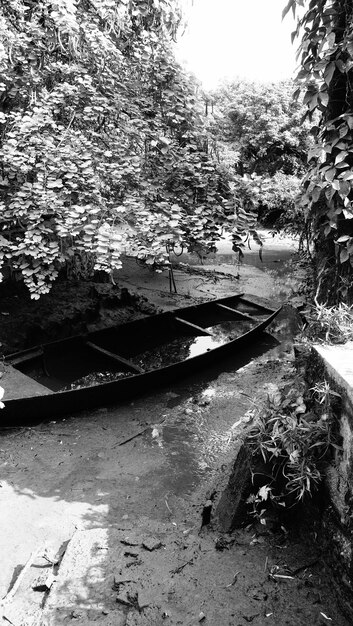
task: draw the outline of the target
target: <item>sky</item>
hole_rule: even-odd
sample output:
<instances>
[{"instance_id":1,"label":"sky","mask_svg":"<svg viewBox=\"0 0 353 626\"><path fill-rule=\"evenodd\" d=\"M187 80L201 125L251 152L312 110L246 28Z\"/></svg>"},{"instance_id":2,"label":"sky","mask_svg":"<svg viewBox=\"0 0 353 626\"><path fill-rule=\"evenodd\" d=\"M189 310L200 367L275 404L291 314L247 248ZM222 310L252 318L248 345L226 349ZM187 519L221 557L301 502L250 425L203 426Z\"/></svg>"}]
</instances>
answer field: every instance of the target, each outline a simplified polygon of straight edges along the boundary
<instances>
[{"instance_id":1,"label":"sky","mask_svg":"<svg viewBox=\"0 0 353 626\"><path fill-rule=\"evenodd\" d=\"M282 12L287 0L183 0L188 25L185 34L179 38L177 49L177 57L189 71L195 74L207 90L216 87L220 80L239 77L259 81L275 81L292 77L297 66L295 56L297 44L292 45L290 35L296 26L291 14L288 14L282 23Z\"/></svg>"}]
</instances>

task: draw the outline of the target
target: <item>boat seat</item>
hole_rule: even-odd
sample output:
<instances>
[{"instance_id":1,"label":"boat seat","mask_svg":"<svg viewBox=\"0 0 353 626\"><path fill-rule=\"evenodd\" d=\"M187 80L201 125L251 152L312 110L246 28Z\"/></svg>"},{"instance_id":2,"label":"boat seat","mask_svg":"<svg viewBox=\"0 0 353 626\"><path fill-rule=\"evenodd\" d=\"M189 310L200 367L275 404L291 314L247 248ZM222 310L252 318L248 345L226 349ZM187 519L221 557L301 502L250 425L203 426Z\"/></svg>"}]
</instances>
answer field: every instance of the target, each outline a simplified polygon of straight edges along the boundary
<instances>
[{"instance_id":1,"label":"boat seat","mask_svg":"<svg viewBox=\"0 0 353 626\"><path fill-rule=\"evenodd\" d=\"M189 328L194 330L198 332L198 334L206 335L209 336L213 336L213 333L204 328L201 327L182 318L175 316L174 315L174 320L179 323L189 327Z\"/></svg>"},{"instance_id":2,"label":"boat seat","mask_svg":"<svg viewBox=\"0 0 353 626\"><path fill-rule=\"evenodd\" d=\"M240 319L248 320L253 321L260 321L254 316L252 316L246 313L239 311L238 310L223 304L217 303L216 305L217 307L232 313Z\"/></svg>"},{"instance_id":3,"label":"boat seat","mask_svg":"<svg viewBox=\"0 0 353 626\"><path fill-rule=\"evenodd\" d=\"M123 365L130 371L136 374L144 374L144 369L136 365L130 361L119 355L103 348L92 342L86 340L85 345L93 350Z\"/></svg>"}]
</instances>

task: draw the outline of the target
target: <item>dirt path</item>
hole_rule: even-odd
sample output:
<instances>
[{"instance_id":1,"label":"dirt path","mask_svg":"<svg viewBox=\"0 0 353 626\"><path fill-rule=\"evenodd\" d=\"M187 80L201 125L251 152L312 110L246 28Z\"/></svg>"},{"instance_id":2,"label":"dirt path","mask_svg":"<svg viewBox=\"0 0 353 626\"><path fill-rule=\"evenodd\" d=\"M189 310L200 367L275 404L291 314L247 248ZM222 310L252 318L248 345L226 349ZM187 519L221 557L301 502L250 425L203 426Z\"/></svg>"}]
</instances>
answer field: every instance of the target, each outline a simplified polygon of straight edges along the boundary
<instances>
[{"instance_id":1,"label":"dirt path","mask_svg":"<svg viewBox=\"0 0 353 626\"><path fill-rule=\"evenodd\" d=\"M268 383L289 375L292 366L288 324L284 315L275 328L279 340L267 340L251 354L222 364L221 368L178 384L130 403L24 429L2 431L0 444L1 500L0 538L1 546L0 593L3 598L10 590L10 596L1 609L8 622L16 626L56 626L74 621L84 625L100 623L105 626L159 625L164 624L190 626L203 623L215 626L334 624L340 626L348 624L338 609L326 576L314 527L302 533L302 526L278 529L274 532L252 526L221 537L214 523L205 525L205 503L219 489L237 446L237 435L232 426L243 417L252 400ZM216 296L244 290L238 279L231 278L206 282L204 275L194 275L194 282L202 278L201 295L194 284L177 297L167 293L165 281L159 290L153 278L154 304L165 302L165 307L181 306L181 299ZM57 579L48 595L42 582L53 569ZM21 578L21 570L32 554L33 562ZM40 574L43 591L32 591ZM143 278L138 290L149 290L151 285ZM59 559L67 547L61 566L49 564ZM259 283L263 286L271 277L263 274ZM271 295L277 289L272 279ZM127 271L126 287L130 279Z\"/></svg>"}]
</instances>

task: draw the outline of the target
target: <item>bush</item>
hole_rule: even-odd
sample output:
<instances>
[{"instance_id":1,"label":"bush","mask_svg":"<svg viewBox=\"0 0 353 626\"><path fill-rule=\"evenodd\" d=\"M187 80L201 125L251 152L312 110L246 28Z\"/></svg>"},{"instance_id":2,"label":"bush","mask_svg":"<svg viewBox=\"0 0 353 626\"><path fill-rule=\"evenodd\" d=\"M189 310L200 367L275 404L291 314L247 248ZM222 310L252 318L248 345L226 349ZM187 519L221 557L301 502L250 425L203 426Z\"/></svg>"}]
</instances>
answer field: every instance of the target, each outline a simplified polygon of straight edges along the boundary
<instances>
[{"instance_id":1,"label":"bush","mask_svg":"<svg viewBox=\"0 0 353 626\"><path fill-rule=\"evenodd\" d=\"M264 466L261 472L264 483L255 494L251 495L247 502L253 505L255 513L268 500L283 507L289 507L303 500L317 490L322 478L323 471L332 447L337 447L334 429L334 420L331 404L332 398L337 395L325 382L314 387L309 398L312 408L308 409L301 390L292 386L287 390L281 390L272 384L264 405L256 409L254 416L255 420L247 433L246 442L251 449L255 460L263 460Z\"/></svg>"}]
</instances>

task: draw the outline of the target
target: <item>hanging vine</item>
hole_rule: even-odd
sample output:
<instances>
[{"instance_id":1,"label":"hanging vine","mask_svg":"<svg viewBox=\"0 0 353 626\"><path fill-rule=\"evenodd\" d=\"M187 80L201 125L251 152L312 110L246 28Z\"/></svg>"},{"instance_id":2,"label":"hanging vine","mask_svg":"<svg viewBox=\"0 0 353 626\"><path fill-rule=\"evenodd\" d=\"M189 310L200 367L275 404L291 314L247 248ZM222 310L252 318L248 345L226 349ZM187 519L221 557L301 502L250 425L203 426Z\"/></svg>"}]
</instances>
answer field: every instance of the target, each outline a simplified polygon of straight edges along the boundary
<instances>
[{"instance_id":1,"label":"hanging vine","mask_svg":"<svg viewBox=\"0 0 353 626\"><path fill-rule=\"evenodd\" d=\"M353 301L352 278L353 274L353 4L348 0L290 0L283 11L284 16L291 10L295 16L298 6L306 10L298 20L298 26L292 37L301 36L299 55L301 68L297 77L298 85L295 96L302 94L307 110L306 116L313 121L312 133L315 138L315 145L308 153L308 170L304 180L304 194L302 200L311 232L311 238L316 248L318 291L319 298L331 301L340 300Z\"/></svg>"}]
</instances>

